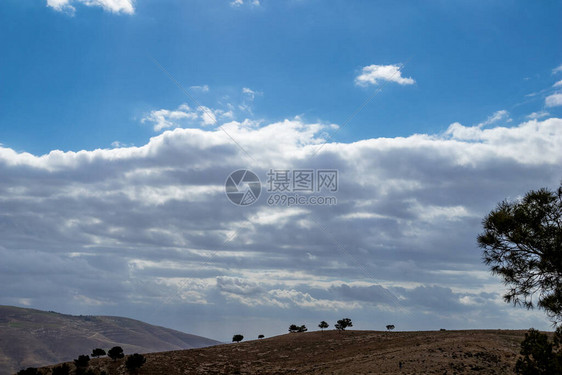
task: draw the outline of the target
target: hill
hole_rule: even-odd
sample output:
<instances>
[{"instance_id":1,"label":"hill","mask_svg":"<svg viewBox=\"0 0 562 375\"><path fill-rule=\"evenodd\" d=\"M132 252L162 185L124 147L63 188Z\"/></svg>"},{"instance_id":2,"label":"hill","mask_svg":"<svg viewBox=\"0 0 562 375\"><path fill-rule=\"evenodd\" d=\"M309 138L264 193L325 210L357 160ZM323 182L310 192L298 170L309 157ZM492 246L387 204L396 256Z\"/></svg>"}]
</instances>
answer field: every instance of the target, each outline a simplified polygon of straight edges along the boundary
<instances>
[{"instance_id":1,"label":"hill","mask_svg":"<svg viewBox=\"0 0 562 375\"><path fill-rule=\"evenodd\" d=\"M40 366L72 360L80 354L89 354L93 348L99 347L106 349L117 345L122 346L126 353L136 352L142 353L203 347L218 344L218 341L152 325L128 318L105 316L76 316L8 306L0 306L0 374L7 374L25 367Z\"/></svg>"},{"instance_id":2,"label":"hill","mask_svg":"<svg viewBox=\"0 0 562 375\"><path fill-rule=\"evenodd\" d=\"M465 331L433 331L417 332L335 331L296 333L235 344L226 344L200 349L146 354L147 361L141 370L141 374L162 375L199 374L400 374L499 374L512 373L525 331L485 330L469 330ZM100 372L104 370L109 374L124 374L124 359L114 363L106 358L91 361L91 367ZM399 361L403 364L400 370Z\"/></svg>"}]
</instances>

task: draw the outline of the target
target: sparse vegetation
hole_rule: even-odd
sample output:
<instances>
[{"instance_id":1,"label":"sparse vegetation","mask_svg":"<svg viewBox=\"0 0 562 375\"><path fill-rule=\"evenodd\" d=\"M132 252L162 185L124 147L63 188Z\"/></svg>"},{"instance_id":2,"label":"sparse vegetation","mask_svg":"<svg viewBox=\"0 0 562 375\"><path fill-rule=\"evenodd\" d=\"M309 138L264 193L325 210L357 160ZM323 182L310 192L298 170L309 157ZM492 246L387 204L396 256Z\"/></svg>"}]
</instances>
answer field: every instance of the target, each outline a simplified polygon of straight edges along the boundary
<instances>
[{"instance_id":1,"label":"sparse vegetation","mask_svg":"<svg viewBox=\"0 0 562 375\"><path fill-rule=\"evenodd\" d=\"M240 334L235 334L233 337L232 341L237 343L243 340L244 338L244 336Z\"/></svg>"},{"instance_id":2,"label":"sparse vegetation","mask_svg":"<svg viewBox=\"0 0 562 375\"><path fill-rule=\"evenodd\" d=\"M134 373L135 373L145 364L146 360L146 359L143 355L136 353L135 354L128 356L125 365L129 372Z\"/></svg>"},{"instance_id":3,"label":"sparse vegetation","mask_svg":"<svg viewBox=\"0 0 562 375\"><path fill-rule=\"evenodd\" d=\"M556 192L545 189L529 192L520 200L512 202L503 201L483 221L484 232L478 236L478 243L483 250L483 261L489 266L492 273L501 276L509 289L504 296L505 301L531 309L536 306L544 310L552 320L562 322L562 184ZM532 300L538 294L537 301Z\"/></svg>"},{"instance_id":4,"label":"sparse vegetation","mask_svg":"<svg viewBox=\"0 0 562 375\"><path fill-rule=\"evenodd\" d=\"M335 323L335 328L338 330L342 331L349 327L352 327L353 325L351 319L347 318L343 318L343 319L337 321L336 325Z\"/></svg>"},{"instance_id":5,"label":"sparse vegetation","mask_svg":"<svg viewBox=\"0 0 562 375\"><path fill-rule=\"evenodd\" d=\"M96 348L92 350L92 352L91 356L97 358L101 357L99 356L104 356L106 355L106 351L104 349L98 348Z\"/></svg>"},{"instance_id":6,"label":"sparse vegetation","mask_svg":"<svg viewBox=\"0 0 562 375\"><path fill-rule=\"evenodd\" d=\"M123 349L119 346L112 347L107 353L107 355L114 361L118 359L120 359L124 357Z\"/></svg>"},{"instance_id":7,"label":"sparse vegetation","mask_svg":"<svg viewBox=\"0 0 562 375\"><path fill-rule=\"evenodd\" d=\"M553 341L549 341L548 336L534 329L530 329L525 335L525 338L521 344L521 350L520 354L524 357L518 359L515 368L516 373L522 375L545 375L562 374L562 327L558 327L555 333Z\"/></svg>"},{"instance_id":8,"label":"sparse vegetation","mask_svg":"<svg viewBox=\"0 0 562 375\"><path fill-rule=\"evenodd\" d=\"M326 328L330 327L329 326L329 324L325 321L321 321L318 326L322 331Z\"/></svg>"}]
</instances>

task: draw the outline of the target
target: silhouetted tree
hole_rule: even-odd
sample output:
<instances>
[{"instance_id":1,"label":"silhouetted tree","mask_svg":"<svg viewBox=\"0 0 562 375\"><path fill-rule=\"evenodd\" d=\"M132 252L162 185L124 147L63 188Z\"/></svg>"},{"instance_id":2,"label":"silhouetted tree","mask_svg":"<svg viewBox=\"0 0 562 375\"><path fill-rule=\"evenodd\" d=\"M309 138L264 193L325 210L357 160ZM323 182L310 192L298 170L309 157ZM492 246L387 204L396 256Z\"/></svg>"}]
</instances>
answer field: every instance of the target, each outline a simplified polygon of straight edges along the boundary
<instances>
[{"instance_id":1,"label":"silhouetted tree","mask_svg":"<svg viewBox=\"0 0 562 375\"><path fill-rule=\"evenodd\" d=\"M237 343L243 340L244 336L240 334L235 334L233 337L232 341Z\"/></svg>"},{"instance_id":2,"label":"silhouetted tree","mask_svg":"<svg viewBox=\"0 0 562 375\"><path fill-rule=\"evenodd\" d=\"M69 375L70 373L70 367L68 364L64 363L64 364L54 367L52 371L52 375Z\"/></svg>"},{"instance_id":3,"label":"silhouetted tree","mask_svg":"<svg viewBox=\"0 0 562 375\"><path fill-rule=\"evenodd\" d=\"M300 332L306 332L307 330L306 326L304 325L298 326L294 324L291 324L289 328L289 332L293 333Z\"/></svg>"},{"instance_id":4,"label":"silhouetted tree","mask_svg":"<svg viewBox=\"0 0 562 375\"><path fill-rule=\"evenodd\" d=\"M125 365L129 372L135 372L143 366L146 361L146 359L143 355L136 353L135 354L128 356Z\"/></svg>"},{"instance_id":5,"label":"silhouetted tree","mask_svg":"<svg viewBox=\"0 0 562 375\"><path fill-rule=\"evenodd\" d=\"M75 358L74 363L76 367L81 367L83 368L88 367L90 359L91 358L87 355L80 355L76 360Z\"/></svg>"},{"instance_id":6,"label":"silhouetted tree","mask_svg":"<svg viewBox=\"0 0 562 375\"><path fill-rule=\"evenodd\" d=\"M323 321L321 321L318 326L323 331L324 329L329 327L329 324L327 322Z\"/></svg>"},{"instance_id":7,"label":"silhouetted tree","mask_svg":"<svg viewBox=\"0 0 562 375\"><path fill-rule=\"evenodd\" d=\"M342 331L346 329L348 327L352 327L353 325L351 319L347 318L343 318L343 319L337 321L336 325L335 323L335 328Z\"/></svg>"},{"instance_id":8,"label":"silhouetted tree","mask_svg":"<svg viewBox=\"0 0 562 375\"><path fill-rule=\"evenodd\" d=\"M543 375L562 374L562 351L560 347L562 344L562 327L558 327L555 333L553 342L550 342L547 335L543 334L536 330L531 329L525 334L525 338L521 344L521 354L524 358L519 358L516 363L515 372L521 375Z\"/></svg>"},{"instance_id":9,"label":"silhouetted tree","mask_svg":"<svg viewBox=\"0 0 562 375\"><path fill-rule=\"evenodd\" d=\"M265 336L262 334L261 333L258 337L258 339L263 339Z\"/></svg>"},{"instance_id":10,"label":"silhouetted tree","mask_svg":"<svg viewBox=\"0 0 562 375\"><path fill-rule=\"evenodd\" d=\"M396 327L393 325L387 325L386 328L389 332L390 331L394 329Z\"/></svg>"},{"instance_id":11,"label":"silhouetted tree","mask_svg":"<svg viewBox=\"0 0 562 375\"><path fill-rule=\"evenodd\" d=\"M114 361L118 359L120 359L124 357L123 349L119 346L112 347L107 353L107 355Z\"/></svg>"},{"instance_id":12,"label":"silhouetted tree","mask_svg":"<svg viewBox=\"0 0 562 375\"><path fill-rule=\"evenodd\" d=\"M97 349L93 349L92 352L91 356L97 358L101 357L99 356L104 356L106 355L106 351L105 350L100 348L95 348Z\"/></svg>"},{"instance_id":13,"label":"silhouetted tree","mask_svg":"<svg viewBox=\"0 0 562 375\"><path fill-rule=\"evenodd\" d=\"M562 321L562 184L555 193L545 188L528 192L522 199L511 202L503 201L483 220L484 232L478 236L478 244L483 249L483 262L489 266L492 273L501 276L509 289L503 298L506 302L524 306L529 309L537 306L542 309L555 321ZM539 295L534 303L533 299L535 295Z\"/></svg>"}]
</instances>

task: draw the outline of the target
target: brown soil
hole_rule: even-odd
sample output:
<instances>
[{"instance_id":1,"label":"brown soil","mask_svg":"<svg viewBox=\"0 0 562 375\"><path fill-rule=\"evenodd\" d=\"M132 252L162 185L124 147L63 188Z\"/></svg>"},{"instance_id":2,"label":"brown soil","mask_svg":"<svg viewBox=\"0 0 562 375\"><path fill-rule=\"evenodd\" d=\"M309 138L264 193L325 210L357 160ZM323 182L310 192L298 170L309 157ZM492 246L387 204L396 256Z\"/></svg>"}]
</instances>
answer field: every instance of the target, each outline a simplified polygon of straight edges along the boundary
<instances>
[{"instance_id":1,"label":"brown soil","mask_svg":"<svg viewBox=\"0 0 562 375\"><path fill-rule=\"evenodd\" d=\"M226 344L206 348L146 354L146 363L138 374L170 375L183 374L449 374L500 374L513 373L514 366L525 331L497 330L472 330L468 331L433 331L417 332L335 331L296 333L235 344ZM99 371L103 369L109 374L125 374L124 360L113 362L106 358L91 361L91 367ZM400 370L399 361L403 364Z\"/></svg>"}]
</instances>

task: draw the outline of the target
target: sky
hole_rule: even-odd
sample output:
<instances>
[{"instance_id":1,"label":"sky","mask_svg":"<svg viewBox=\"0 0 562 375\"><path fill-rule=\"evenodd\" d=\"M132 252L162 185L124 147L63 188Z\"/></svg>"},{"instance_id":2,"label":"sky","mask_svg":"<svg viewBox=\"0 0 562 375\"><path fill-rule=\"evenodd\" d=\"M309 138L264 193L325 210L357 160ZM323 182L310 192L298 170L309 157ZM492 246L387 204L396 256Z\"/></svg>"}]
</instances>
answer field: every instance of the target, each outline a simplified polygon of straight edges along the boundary
<instances>
[{"instance_id":1,"label":"sky","mask_svg":"<svg viewBox=\"0 0 562 375\"><path fill-rule=\"evenodd\" d=\"M504 199L516 199L531 189L558 187L562 178L562 31L560 2L473 1L167 0L5 0L0 3L0 284L0 303L77 314L121 315L227 342L236 332L251 338L285 333L291 323L315 329L319 322L351 317L357 329L381 329L392 323L399 330L487 328L552 328L543 311L527 311L502 302L503 284L484 266L476 240L484 216ZM337 171L337 189L279 193L270 190L274 171L311 171L318 186L318 171ZM252 205L234 205L224 191L228 176L236 170L250 170L261 180L261 195ZM284 197L305 197L298 205L271 204ZM332 204L312 204L310 197L336 199Z\"/></svg>"}]
</instances>

